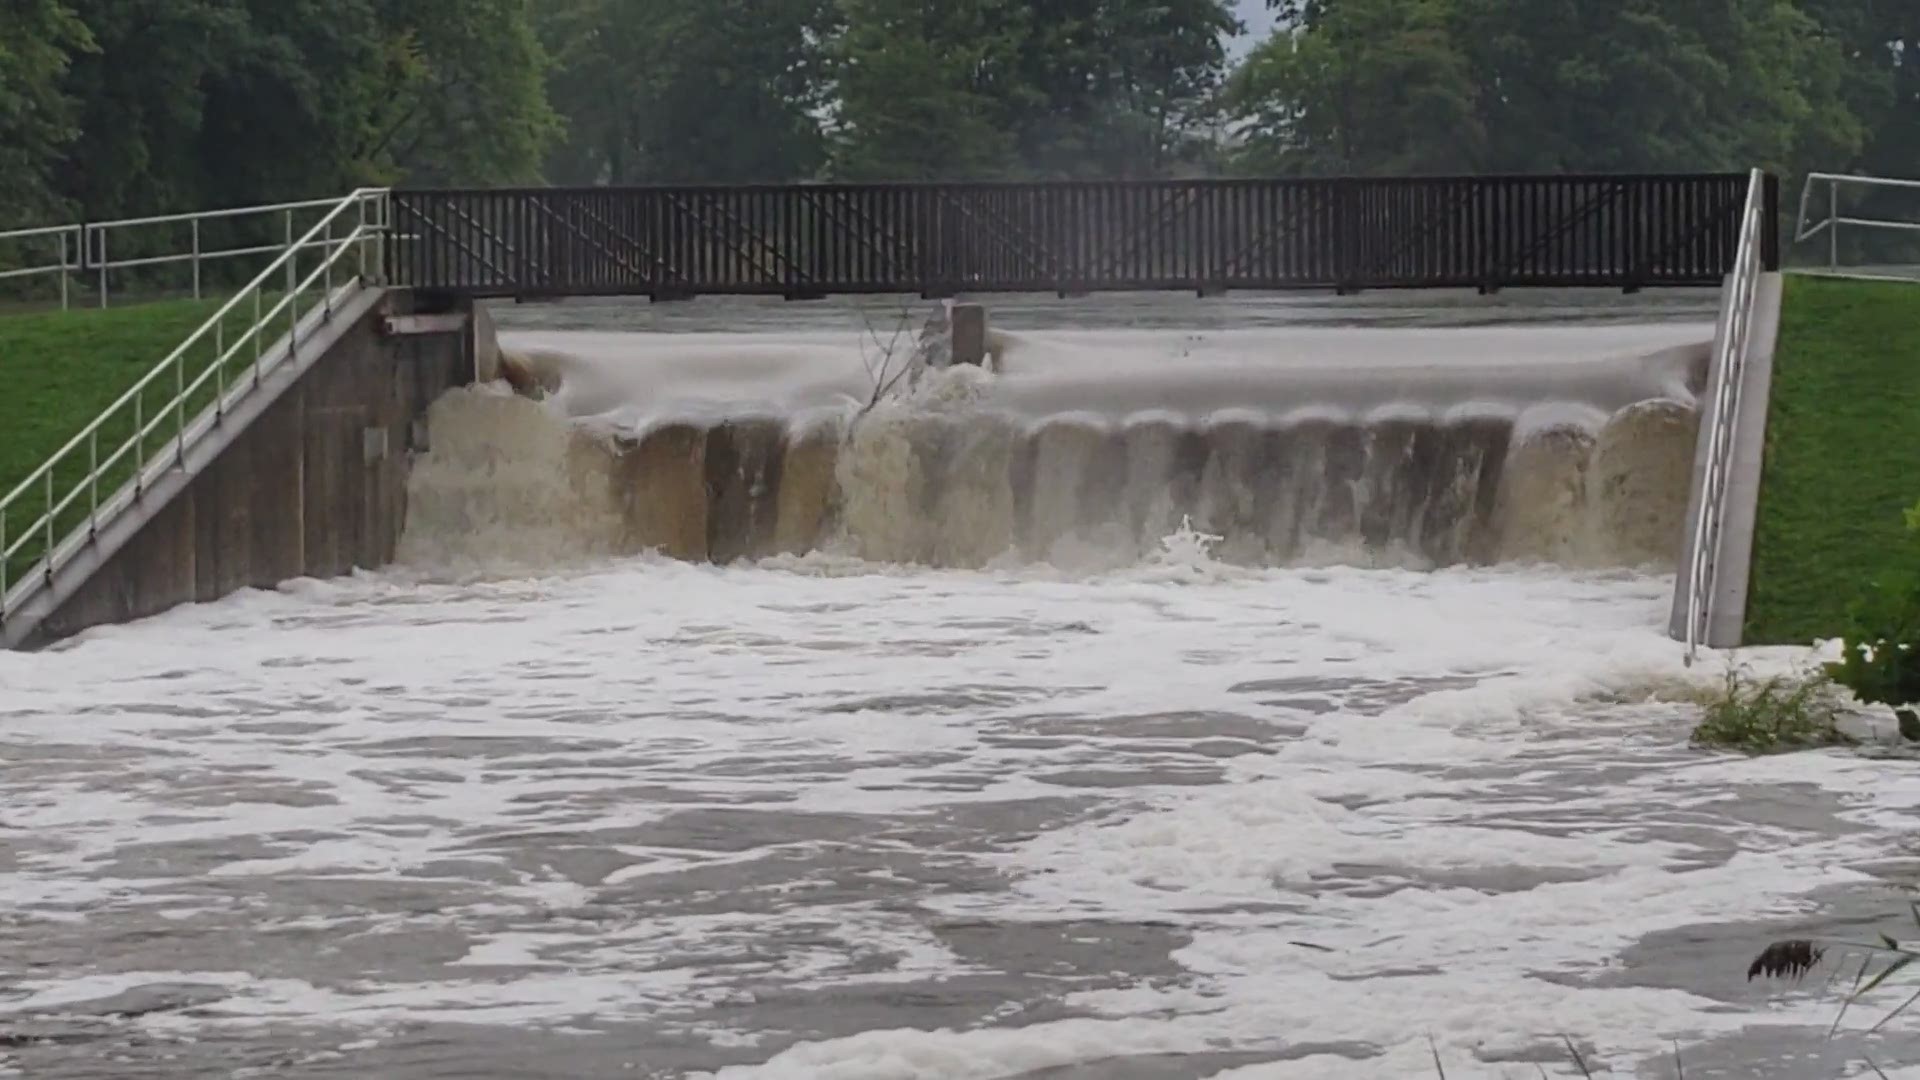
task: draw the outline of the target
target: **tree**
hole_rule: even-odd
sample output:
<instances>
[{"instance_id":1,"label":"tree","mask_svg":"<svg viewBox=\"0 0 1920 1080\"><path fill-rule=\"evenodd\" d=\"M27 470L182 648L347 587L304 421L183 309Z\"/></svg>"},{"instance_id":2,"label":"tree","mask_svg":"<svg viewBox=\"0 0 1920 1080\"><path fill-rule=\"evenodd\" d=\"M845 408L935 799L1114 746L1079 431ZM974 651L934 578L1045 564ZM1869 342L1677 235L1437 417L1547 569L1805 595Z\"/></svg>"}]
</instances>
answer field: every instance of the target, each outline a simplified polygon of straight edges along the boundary
<instances>
[{"instance_id":1,"label":"tree","mask_svg":"<svg viewBox=\"0 0 1920 1080\"><path fill-rule=\"evenodd\" d=\"M73 54L62 89L75 104L78 133L52 172L57 190L81 213L94 219L200 205L196 151L208 82L244 42L245 11L233 0L66 0L96 42L95 50Z\"/></svg>"},{"instance_id":2,"label":"tree","mask_svg":"<svg viewBox=\"0 0 1920 1080\"><path fill-rule=\"evenodd\" d=\"M276 202L341 191L361 184L389 180L392 172L365 161L366 130L376 115L390 104L393 87L387 77L382 45L385 31L367 0L248 0L244 17L228 28L233 45L224 60L201 80L205 100L196 121L193 206Z\"/></svg>"},{"instance_id":3,"label":"tree","mask_svg":"<svg viewBox=\"0 0 1920 1080\"><path fill-rule=\"evenodd\" d=\"M507 183L535 181L557 121L543 94L544 57L532 32L530 0L65 0L95 47L73 55L59 87L72 106L78 133L48 172L56 191L92 218L328 195L364 183Z\"/></svg>"},{"instance_id":4,"label":"tree","mask_svg":"<svg viewBox=\"0 0 1920 1080\"><path fill-rule=\"evenodd\" d=\"M1192 168L1208 148L1203 124L1225 68L1224 36L1239 29L1225 0L1057 0L1043 5L996 0L841 0L842 29L833 42L835 168L842 176L982 176L1103 177L1152 176Z\"/></svg>"},{"instance_id":5,"label":"tree","mask_svg":"<svg viewBox=\"0 0 1920 1080\"><path fill-rule=\"evenodd\" d=\"M577 183L671 181L736 182L793 180L813 176L825 158L825 140L817 114L821 106L820 43L833 14L830 0L708 0L694 5L674 0L564 0L546 9L540 30L556 58L548 83L554 100L569 119L569 136L550 159L554 178Z\"/></svg>"},{"instance_id":6,"label":"tree","mask_svg":"<svg viewBox=\"0 0 1920 1080\"><path fill-rule=\"evenodd\" d=\"M1284 27L1252 53L1233 78L1227 94L1228 111L1243 123L1235 164L1244 171L1321 174L1380 174L1470 171L1486 152L1487 136L1477 110L1479 89L1466 59L1453 40L1446 0L1345 0L1336 6L1322 3L1287 11L1296 28Z\"/></svg>"},{"instance_id":7,"label":"tree","mask_svg":"<svg viewBox=\"0 0 1920 1080\"><path fill-rule=\"evenodd\" d=\"M1023 117L1017 134L1021 159L1035 171L1048 176L1124 177L1160 175L1202 157L1206 150L1203 120L1226 71L1225 39L1242 28L1223 0L1055 0L1034 7L1029 30L1019 49L1020 79L1033 90L1036 107Z\"/></svg>"},{"instance_id":8,"label":"tree","mask_svg":"<svg viewBox=\"0 0 1920 1080\"><path fill-rule=\"evenodd\" d=\"M1276 13L1281 28L1295 27L1310 30L1314 29L1336 3L1336 0L1266 0L1267 8Z\"/></svg>"},{"instance_id":9,"label":"tree","mask_svg":"<svg viewBox=\"0 0 1920 1080\"><path fill-rule=\"evenodd\" d=\"M84 24L59 0L0 0L0 24L9 27L7 36L0 39L0 190L9 194L0 205L0 227L41 222L61 209L61 201L51 187L52 173L62 151L78 134L75 105L61 87L73 55L94 47Z\"/></svg>"},{"instance_id":10,"label":"tree","mask_svg":"<svg viewBox=\"0 0 1920 1080\"><path fill-rule=\"evenodd\" d=\"M1817 166L1832 171L1859 169L1865 172L1920 178L1920 7L1877 0L1802 0L1803 7L1822 35L1839 50L1845 68L1838 95L1863 124L1867 134L1855 158L1823 161Z\"/></svg>"},{"instance_id":11,"label":"tree","mask_svg":"<svg viewBox=\"0 0 1920 1080\"><path fill-rule=\"evenodd\" d=\"M828 48L835 94L832 170L837 177L856 180L975 179L1007 175L1018 170L1016 126L1021 113L1038 103L1031 89L1020 81L1018 48L1027 31L1028 9L1012 0L842 0L843 26Z\"/></svg>"},{"instance_id":12,"label":"tree","mask_svg":"<svg viewBox=\"0 0 1920 1080\"><path fill-rule=\"evenodd\" d=\"M476 184L523 184L538 181L548 148L563 129L547 98L544 82L546 57L533 25L532 0L375 0L374 16L387 35L382 51L387 58L377 107L357 156L360 168L415 183Z\"/></svg>"},{"instance_id":13,"label":"tree","mask_svg":"<svg viewBox=\"0 0 1920 1080\"><path fill-rule=\"evenodd\" d=\"M1241 164L1262 169L1419 172L1686 171L1760 166L1785 171L1798 162L1852 157L1868 135L1849 99L1872 81L1850 73L1842 40L1793 0L1624 0L1602 4L1578 0L1273 0L1286 25L1236 75L1228 102L1247 125ZM1836 9L1873 0L1803 0Z\"/></svg>"},{"instance_id":14,"label":"tree","mask_svg":"<svg viewBox=\"0 0 1920 1080\"><path fill-rule=\"evenodd\" d=\"M1920 6L1868 0L1826 0L1822 5L1850 64L1854 104L1868 127L1868 137L1855 166L1864 172L1920 179Z\"/></svg>"},{"instance_id":15,"label":"tree","mask_svg":"<svg viewBox=\"0 0 1920 1080\"><path fill-rule=\"evenodd\" d=\"M1484 128L1498 136L1490 146L1489 169L1519 171L1651 171L1783 166L1799 144L1819 137L1843 145L1859 137L1845 110L1830 108L1840 56L1791 0L1631 0L1605 5L1572 0L1455 0L1457 34L1476 72Z\"/></svg>"}]
</instances>

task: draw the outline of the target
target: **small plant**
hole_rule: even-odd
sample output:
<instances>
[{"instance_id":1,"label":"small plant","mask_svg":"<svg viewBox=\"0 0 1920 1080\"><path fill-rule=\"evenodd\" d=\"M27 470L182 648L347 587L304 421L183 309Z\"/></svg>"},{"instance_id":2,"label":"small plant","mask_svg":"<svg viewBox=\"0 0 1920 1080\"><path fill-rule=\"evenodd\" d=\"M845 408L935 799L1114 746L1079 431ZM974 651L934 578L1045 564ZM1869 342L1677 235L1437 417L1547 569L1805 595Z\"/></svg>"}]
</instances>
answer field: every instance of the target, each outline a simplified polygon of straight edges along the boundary
<instances>
[{"instance_id":1,"label":"small plant","mask_svg":"<svg viewBox=\"0 0 1920 1080\"><path fill-rule=\"evenodd\" d=\"M1841 660L1826 667L1827 674L1864 702L1893 706L1903 739L1920 742L1920 662L1920 576L1910 570L1889 575L1850 606ZM1904 514L1916 565L1920 563L1920 503Z\"/></svg>"},{"instance_id":2,"label":"small plant","mask_svg":"<svg viewBox=\"0 0 1920 1080\"><path fill-rule=\"evenodd\" d=\"M1840 702L1829 679L1821 672L1772 676L1758 681L1730 665L1722 690L1707 702L1704 717L1692 734L1691 742L1697 746L1730 749L1758 755L1821 747L1854 745L1855 740L1839 729Z\"/></svg>"}]
</instances>

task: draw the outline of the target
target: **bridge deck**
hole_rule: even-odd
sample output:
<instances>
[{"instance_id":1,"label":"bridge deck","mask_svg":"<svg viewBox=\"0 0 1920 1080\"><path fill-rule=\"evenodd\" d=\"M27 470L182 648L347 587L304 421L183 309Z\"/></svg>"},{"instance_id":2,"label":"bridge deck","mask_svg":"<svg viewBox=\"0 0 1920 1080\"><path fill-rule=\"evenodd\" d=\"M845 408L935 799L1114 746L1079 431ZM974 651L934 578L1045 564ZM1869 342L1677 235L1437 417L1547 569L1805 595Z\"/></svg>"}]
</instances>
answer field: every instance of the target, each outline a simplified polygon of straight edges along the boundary
<instances>
[{"instance_id":1,"label":"bridge deck","mask_svg":"<svg viewBox=\"0 0 1920 1080\"><path fill-rule=\"evenodd\" d=\"M1336 290L1444 288L1717 286L1733 264L1748 176L1729 174L1257 180L416 190L396 192L388 271L395 284L473 296L644 295L663 300L708 294L775 295L795 299L857 293L1058 292L1157 290ZM1778 239L1770 237L1767 264L1778 267Z\"/></svg>"}]
</instances>

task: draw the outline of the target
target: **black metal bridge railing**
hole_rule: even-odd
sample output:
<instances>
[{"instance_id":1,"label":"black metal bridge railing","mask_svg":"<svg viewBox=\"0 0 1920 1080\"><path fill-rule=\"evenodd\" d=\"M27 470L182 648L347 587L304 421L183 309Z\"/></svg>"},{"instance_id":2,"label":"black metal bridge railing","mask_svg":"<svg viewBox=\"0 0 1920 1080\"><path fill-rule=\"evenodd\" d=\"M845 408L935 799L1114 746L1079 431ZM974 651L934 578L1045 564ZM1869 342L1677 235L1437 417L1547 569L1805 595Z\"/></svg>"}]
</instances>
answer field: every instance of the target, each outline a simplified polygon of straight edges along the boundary
<instances>
[{"instance_id":1,"label":"black metal bridge railing","mask_svg":"<svg viewBox=\"0 0 1920 1080\"><path fill-rule=\"evenodd\" d=\"M775 295L795 299L850 293L1083 292L1135 290L1252 290L1444 288L1718 286L1734 264L1749 174L1007 183L420 190L394 192L388 272L393 283L430 291L482 296L644 295L667 300L705 294ZM1769 229L1763 255L1768 269L1779 268L1778 230ZM1768 177L1769 222L1778 221L1778 183Z\"/></svg>"}]
</instances>

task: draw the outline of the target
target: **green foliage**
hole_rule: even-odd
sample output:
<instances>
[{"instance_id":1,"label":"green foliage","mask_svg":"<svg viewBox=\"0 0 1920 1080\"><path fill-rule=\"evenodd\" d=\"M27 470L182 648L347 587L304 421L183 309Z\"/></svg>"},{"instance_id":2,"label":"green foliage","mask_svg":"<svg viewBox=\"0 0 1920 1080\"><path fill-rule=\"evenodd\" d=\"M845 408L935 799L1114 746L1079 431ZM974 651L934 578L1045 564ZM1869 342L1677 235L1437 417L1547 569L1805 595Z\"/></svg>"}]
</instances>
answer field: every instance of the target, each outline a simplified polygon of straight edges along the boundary
<instances>
[{"instance_id":1,"label":"green foliage","mask_svg":"<svg viewBox=\"0 0 1920 1080\"><path fill-rule=\"evenodd\" d=\"M97 49L73 56L62 87L78 117L78 138L65 149L55 174L59 190L83 216L97 218L192 206L200 201L199 176L203 169L195 151L206 101L206 87L229 55L241 45L246 14L235 5L221 0L181 0L161 5L132 0L67 0L91 33Z\"/></svg>"},{"instance_id":2,"label":"green foliage","mask_svg":"<svg viewBox=\"0 0 1920 1080\"><path fill-rule=\"evenodd\" d=\"M1042 176L1101 178L1156 175L1189 170L1203 163L1204 114L1227 69L1224 40L1240 28L1225 0L1056 0L1031 6L1029 29L1015 54L1019 85L1039 107L1017 115L1014 127L1021 161Z\"/></svg>"},{"instance_id":3,"label":"green foliage","mask_svg":"<svg viewBox=\"0 0 1920 1080\"><path fill-rule=\"evenodd\" d=\"M836 15L830 0L559 0L542 8L540 32L554 58L548 85L552 99L569 120L569 134L549 162L553 179L571 183L712 182L782 181L812 176L825 156L825 137L814 114L823 104L821 41Z\"/></svg>"},{"instance_id":4,"label":"green foliage","mask_svg":"<svg viewBox=\"0 0 1920 1080\"><path fill-rule=\"evenodd\" d=\"M530 0L0 0L0 192L0 215L39 223L80 215L91 219L332 194L365 182L533 182L560 123L544 97L546 60L533 30Z\"/></svg>"},{"instance_id":5,"label":"green foliage","mask_svg":"<svg viewBox=\"0 0 1920 1080\"><path fill-rule=\"evenodd\" d=\"M1481 101L1489 128L1503 134L1488 163L1494 168L1650 170L1782 166L1813 124L1831 125L1806 101L1804 88L1828 79L1841 62L1837 49L1814 36L1812 22L1789 0L1733 0L1713 5L1673 2L1596 5L1564 0L1456 0L1481 83L1514 87L1513 92ZM1857 143L1858 130L1827 133ZM1517 6L1524 21L1512 21Z\"/></svg>"},{"instance_id":6,"label":"green foliage","mask_svg":"<svg viewBox=\"0 0 1920 1080\"><path fill-rule=\"evenodd\" d=\"M1920 574L1904 569L1887 573L1850 607L1841 660L1826 669L1832 679L1851 690L1861 701L1893 706L1904 738L1920 741L1920 662ZM1904 512L1910 544L1920 550L1920 503Z\"/></svg>"},{"instance_id":7,"label":"green foliage","mask_svg":"<svg viewBox=\"0 0 1920 1080\"><path fill-rule=\"evenodd\" d=\"M114 216L332 194L355 184L610 183L1170 176L1224 171L1286 174L1771 168L1791 173L1813 167L1920 175L1920 5L1860 0L1269 0L1283 24L1229 71L1227 41L1239 31L1233 0L254 0L0 0L0 224Z\"/></svg>"},{"instance_id":8,"label":"green foliage","mask_svg":"<svg viewBox=\"0 0 1920 1080\"><path fill-rule=\"evenodd\" d=\"M548 61L534 27L533 0L372 0L372 19L383 32L382 51L387 60L373 89L375 112L363 129L354 166L388 181L421 184L525 184L539 181L546 152L563 128L548 101L543 83ZM254 0L277 5L284 0ZM339 0L315 0L333 6Z\"/></svg>"},{"instance_id":9,"label":"green foliage","mask_svg":"<svg viewBox=\"0 0 1920 1080\"><path fill-rule=\"evenodd\" d=\"M1755 680L1730 667L1721 691L1706 703L1704 716L1690 738L1695 746L1729 749L1759 755L1826 746L1850 745L1855 741L1839 730L1840 700L1831 683L1819 672L1796 676L1776 676Z\"/></svg>"},{"instance_id":10,"label":"green foliage","mask_svg":"<svg viewBox=\"0 0 1920 1080\"><path fill-rule=\"evenodd\" d=\"M966 0L932 5L922 0L843 0L844 25L830 44L829 57L837 87L832 165L836 175L859 180L965 179L1004 176L1018 171L1016 123L1020 114L1041 106L1036 91L1021 80L1019 48L1028 31L1029 8L1012 0Z\"/></svg>"},{"instance_id":11,"label":"green foliage","mask_svg":"<svg viewBox=\"0 0 1920 1080\"><path fill-rule=\"evenodd\" d=\"M1486 152L1487 134L1477 113L1477 90L1466 58L1454 41L1448 0L1346 0L1336 7L1316 12L1312 32L1296 35L1278 34L1256 49L1234 76L1227 97L1228 107L1247 123L1238 169L1249 173L1372 174L1468 171Z\"/></svg>"},{"instance_id":12,"label":"green foliage","mask_svg":"<svg viewBox=\"0 0 1920 1080\"><path fill-rule=\"evenodd\" d=\"M1239 27L1225 0L1064 0L1040 5L1011 0L840 0L841 19L827 51L833 87L833 170L839 176L868 179L1155 176L1206 168L1211 102L1225 72L1224 39Z\"/></svg>"},{"instance_id":13,"label":"green foliage","mask_svg":"<svg viewBox=\"0 0 1920 1080\"><path fill-rule=\"evenodd\" d=\"M1850 60L1840 91L1848 109L1862 120L1870 134L1857 159L1847 162L1848 167L1877 173L1910 176L1920 174L1920 65L1920 5L1891 3L1881 0L1801 0L1804 8Z\"/></svg>"},{"instance_id":14,"label":"green foliage","mask_svg":"<svg viewBox=\"0 0 1920 1080\"><path fill-rule=\"evenodd\" d=\"M62 148L78 135L72 102L60 90L73 56L94 48L86 27L61 0L0 0L0 26L8 28L0 40L0 192L8 193L0 202L0 228L36 224L58 210L60 201L50 187L51 173Z\"/></svg>"},{"instance_id":15,"label":"green foliage","mask_svg":"<svg viewBox=\"0 0 1920 1080\"><path fill-rule=\"evenodd\" d=\"M1789 173L1811 167L1836 170L1867 158L1881 171L1910 176L1920 169L1920 48L1913 48L1918 16L1867 0L1641 0L1606 4L1572 0L1272 0L1286 24L1239 69L1222 104L1238 126L1234 163L1240 171L1297 173L1641 171L1766 168Z\"/></svg>"}]
</instances>

